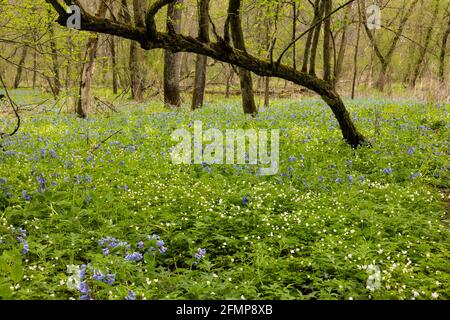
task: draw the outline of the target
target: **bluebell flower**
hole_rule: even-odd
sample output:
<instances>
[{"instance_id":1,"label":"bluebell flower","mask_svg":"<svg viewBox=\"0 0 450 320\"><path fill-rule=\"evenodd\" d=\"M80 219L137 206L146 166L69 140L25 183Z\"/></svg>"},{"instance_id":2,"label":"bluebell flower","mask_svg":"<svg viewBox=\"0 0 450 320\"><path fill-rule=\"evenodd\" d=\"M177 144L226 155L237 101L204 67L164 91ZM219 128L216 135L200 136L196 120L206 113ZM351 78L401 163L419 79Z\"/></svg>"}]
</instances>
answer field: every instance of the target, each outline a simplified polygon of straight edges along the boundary
<instances>
[{"instance_id":1,"label":"bluebell flower","mask_svg":"<svg viewBox=\"0 0 450 320\"><path fill-rule=\"evenodd\" d=\"M107 274L105 277L104 281L103 282L109 285L112 285L115 281L115 274Z\"/></svg>"},{"instance_id":2,"label":"bluebell flower","mask_svg":"<svg viewBox=\"0 0 450 320\"><path fill-rule=\"evenodd\" d=\"M410 179L415 179L421 176L421 173L417 172L413 173L410 177Z\"/></svg>"},{"instance_id":3,"label":"bluebell flower","mask_svg":"<svg viewBox=\"0 0 450 320\"><path fill-rule=\"evenodd\" d=\"M294 161L295 163L296 159L294 156L290 156L288 160L289 160L289 162L293 163Z\"/></svg>"},{"instance_id":4,"label":"bluebell flower","mask_svg":"<svg viewBox=\"0 0 450 320\"><path fill-rule=\"evenodd\" d=\"M42 148L40 152L41 154L41 158L45 158L46 153L46 149L44 148Z\"/></svg>"},{"instance_id":5,"label":"bluebell flower","mask_svg":"<svg viewBox=\"0 0 450 320\"><path fill-rule=\"evenodd\" d=\"M29 246L27 241L23 239L22 239L23 249L21 250L21 254L23 255L29 252Z\"/></svg>"},{"instance_id":6,"label":"bluebell flower","mask_svg":"<svg viewBox=\"0 0 450 320\"><path fill-rule=\"evenodd\" d=\"M7 181L7 179L3 177L0 179L0 184L5 184Z\"/></svg>"},{"instance_id":7,"label":"bluebell flower","mask_svg":"<svg viewBox=\"0 0 450 320\"><path fill-rule=\"evenodd\" d=\"M80 298L80 300L93 300L91 296L90 298L90 295L82 295Z\"/></svg>"},{"instance_id":8,"label":"bluebell flower","mask_svg":"<svg viewBox=\"0 0 450 320\"><path fill-rule=\"evenodd\" d=\"M133 252L132 254L127 254L124 259L126 260L124 261L139 261L143 259L143 258L142 254L137 252Z\"/></svg>"},{"instance_id":9,"label":"bluebell flower","mask_svg":"<svg viewBox=\"0 0 450 320\"><path fill-rule=\"evenodd\" d=\"M56 158L57 157L56 152L56 151L52 149L49 151L51 158Z\"/></svg>"},{"instance_id":10,"label":"bluebell flower","mask_svg":"<svg viewBox=\"0 0 450 320\"><path fill-rule=\"evenodd\" d=\"M45 185L47 182L47 180L41 175L40 174L37 178L37 181L39 185L39 192L42 193L45 189Z\"/></svg>"},{"instance_id":11,"label":"bluebell flower","mask_svg":"<svg viewBox=\"0 0 450 320\"><path fill-rule=\"evenodd\" d=\"M386 168L381 171L385 174L389 174L388 175L393 173L393 169L391 168Z\"/></svg>"},{"instance_id":12,"label":"bluebell flower","mask_svg":"<svg viewBox=\"0 0 450 320\"><path fill-rule=\"evenodd\" d=\"M353 182L354 179L352 175L348 175L348 177L347 177L349 182Z\"/></svg>"},{"instance_id":13,"label":"bluebell flower","mask_svg":"<svg viewBox=\"0 0 450 320\"><path fill-rule=\"evenodd\" d=\"M245 207L249 202L249 200L247 196L244 196L242 200L242 203Z\"/></svg>"},{"instance_id":14,"label":"bluebell flower","mask_svg":"<svg viewBox=\"0 0 450 320\"><path fill-rule=\"evenodd\" d=\"M80 282L79 287L78 289L81 294L87 295L89 292L89 287L87 283L85 282Z\"/></svg>"},{"instance_id":15,"label":"bluebell flower","mask_svg":"<svg viewBox=\"0 0 450 320\"><path fill-rule=\"evenodd\" d=\"M82 266L81 264L80 270L80 274L79 272L80 278L81 280L85 278L86 274L86 266L84 263Z\"/></svg>"},{"instance_id":16,"label":"bluebell flower","mask_svg":"<svg viewBox=\"0 0 450 320\"><path fill-rule=\"evenodd\" d=\"M324 175L323 177L322 175L318 177L318 181L321 182L323 182L325 178L324 179Z\"/></svg>"},{"instance_id":17,"label":"bluebell flower","mask_svg":"<svg viewBox=\"0 0 450 320\"><path fill-rule=\"evenodd\" d=\"M110 254L110 249L108 248L103 248L102 251L103 255L105 255L105 256Z\"/></svg>"},{"instance_id":18,"label":"bluebell flower","mask_svg":"<svg viewBox=\"0 0 450 320\"><path fill-rule=\"evenodd\" d=\"M163 254L167 251L167 248L163 246L161 247L160 247L159 251L162 255Z\"/></svg>"},{"instance_id":19,"label":"bluebell flower","mask_svg":"<svg viewBox=\"0 0 450 320\"><path fill-rule=\"evenodd\" d=\"M105 274L104 276L100 271L96 270L94 270L93 278L98 281L103 281L103 279L105 278Z\"/></svg>"},{"instance_id":20,"label":"bluebell flower","mask_svg":"<svg viewBox=\"0 0 450 320\"><path fill-rule=\"evenodd\" d=\"M417 148L411 147L409 147L407 151L408 154L411 155L415 153L416 149Z\"/></svg>"},{"instance_id":21,"label":"bluebell flower","mask_svg":"<svg viewBox=\"0 0 450 320\"><path fill-rule=\"evenodd\" d=\"M158 240L157 243L158 248L159 247L163 247L164 245L164 241L162 240Z\"/></svg>"},{"instance_id":22,"label":"bluebell flower","mask_svg":"<svg viewBox=\"0 0 450 320\"><path fill-rule=\"evenodd\" d=\"M195 253L195 258L199 260L203 258L204 257L206 253L206 249L198 248L197 253Z\"/></svg>"},{"instance_id":23,"label":"bluebell flower","mask_svg":"<svg viewBox=\"0 0 450 320\"><path fill-rule=\"evenodd\" d=\"M343 180L342 178L337 178L335 181L335 182L340 184L341 182L342 184Z\"/></svg>"},{"instance_id":24,"label":"bluebell flower","mask_svg":"<svg viewBox=\"0 0 450 320\"><path fill-rule=\"evenodd\" d=\"M129 291L127 297L124 298L127 300L136 300L136 295L133 291Z\"/></svg>"},{"instance_id":25,"label":"bluebell flower","mask_svg":"<svg viewBox=\"0 0 450 320\"><path fill-rule=\"evenodd\" d=\"M139 241L138 246L139 249L142 250L144 249L144 242L143 241Z\"/></svg>"},{"instance_id":26,"label":"bluebell flower","mask_svg":"<svg viewBox=\"0 0 450 320\"><path fill-rule=\"evenodd\" d=\"M90 202L92 199L92 197L88 194L84 202L86 204L90 203Z\"/></svg>"}]
</instances>

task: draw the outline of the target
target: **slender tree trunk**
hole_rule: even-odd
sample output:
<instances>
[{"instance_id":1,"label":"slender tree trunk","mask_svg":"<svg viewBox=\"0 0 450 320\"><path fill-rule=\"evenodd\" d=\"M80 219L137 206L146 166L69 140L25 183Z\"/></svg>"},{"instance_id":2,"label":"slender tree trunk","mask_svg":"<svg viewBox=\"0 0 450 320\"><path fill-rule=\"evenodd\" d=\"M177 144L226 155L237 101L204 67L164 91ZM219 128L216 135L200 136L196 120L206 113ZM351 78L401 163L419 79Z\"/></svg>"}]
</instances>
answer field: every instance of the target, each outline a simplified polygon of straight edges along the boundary
<instances>
[{"instance_id":1,"label":"slender tree trunk","mask_svg":"<svg viewBox=\"0 0 450 320\"><path fill-rule=\"evenodd\" d=\"M50 41L51 56L52 60L53 83L53 91L55 96L58 96L61 90L61 83L59 69L58 54L56 45L54 29L52 25L50 23L49 27Z\"/></svg>"},{"instance_id":2,"label":"slender tree trunk","mask_svg":"<svg viewBox=\"0 0 450 320\"><path fill-rule=\"evenodd\" d=\"M202 106L204 102L204 98L206 81L207 57L202 55L197 55L196 60L195 74L193 95L192 102L192 109L194 110ZM201 0L198 4L198 20L199 24L198 28L198 36L199 40L205 42L209 42L209 18L208 14L209 10L209 4L210 0Z\"/></svg>"},{"instance_id":3,"label":"slender tree trunk","mask_svg":"<svg viewBox=\"0 0 450 320\"><path fill-rule=\"evenodd\" d=\"M137 42L133 41L130 45L130 71L132 100L142 101L144 93L146 76L146 66L144 50L141 48ZM145 27L145 17L146 5L145 1L139 0L133 0L133 9L134 23L136 27L143 28Z\"/></svg>"},{"instance_id":4,"label":"slender tree trunk","mask_svg":"<svg viewBox=\"0 0 450 320\"><path fill-rule=\"evenodd\" d=\"M448 38L450 34L450 18L449 16L448 21L447 28L444 33L442 40L441 49L439 60L439 78L441 83L445 83L445 75L444 77L445 69L445 59L446 55L448 52L447 48L447 44Z\"/></svg>"},{"instance_id":5,"label":"slender tree trunk","mask_svg":"<svg viewBox=\"0 0 450 320\"><path fill-rule=\"evenodd\" d=\"M357 34L355 50L354 57L353 66L353 70L352 91L351 98L353 99L355 98L356 84L358 69L358 62L359 48L361 29L361 23L363 23L362 18L361 10L359 0L357 0L358 10L358 18L359 16L357 27Z\"/></svg>"},{"instance_id":6,"label":"slender tree trunk","mask_svg":"<svg viewBox=\"0 0 450 320\"><path fill-rule=\"evenodd\" d=\"M14 89L16 89L19 87L22 77L23 71L23 67L25 63L26 58L28 51L28 46L23 46L21 54L20 59L14 81Z\"/></svg>"},{"instance_id":7,"label":"slender tree trunk","mask_svg":"<svg viewBox=\"0 0 450 320\"><path fill-rule=\"evenodd\" d=\"M118 84L117 65L117 55L116 51L115 38L114 36L110 36L109 39L110 49L112 68L112 80L113 94L117 94L118 92Z\"/></svg>"},{"instance_id":8,"label":"slender tree trunk","mask_svg":"<svg viewBox=\"0 0 450 320\"><path fill-rule=\"evenodd\" d=\"M324 32L323 55L324 79L324 80L332 85L333 83L331 77L331 43L331 18L327 18L324 22ZM324 16L328 16L332 10L332 0L324 0Z\"/></svg>"},{"instance_id":9,"label":"slender tree trunk","mask_svg":"<svg viewBox=\"0 0 450 320\"><path fill-rule=\"evenodd\" d=\"M297 8L297 4L296 2L292 2L293 10L292 30L292 40L294 43L292 47L292 59L293 67L296 71L297 70L297 66L296 55L297 51L296 42L295 40L297 36L296 34L297 30L297 21L298 15Z\"/></svg>"},{"instance_id":10,"label":"slender tree trunk","mask_svg":"<svg viewBox=\"0 0 450 320\"><path fill-rule=\"evenodd\" d=\"M180 80L181 54L166 50L164 54L164 101L166 106L171 107L181 107L181 97L179 84ZM183 3L183 0L179 0L176 2L168 5L167 18L167 31L174 33L179 33L181 29L181 18L182 12L178 5Z\"/></svg>"},{"instance_id":11,"label":"slender tree trunk","mask_svg":"<svg viewBox=\"0 0 450 320\"><path fill-rule=\"evenodd\" d=\"M33 53L33 74L32 83L33 91L36 87L37 81L37 53L36 48Z\"/></svg>"},{"instance_id":12,"label":"slender tree trunk","mask_svg":"<svg viewBox=\"0 0 450 320\"><path fill-rule=\"evenodd\" d=\"M309 57L310 55L312 40L314 33L315 29L311 29L308 33L307 39L305 43L305 47L303 56L303 60L302 67L301 71L305 73L308 71L308 63L310 59ZM314 16L311 24L311 28L318 20L319 10L320 3L320 0L315 0L314 7Z\"/></svg>"},{"instance_id":13,"label":"slender tree trunk","mask_svg":"<svg viewBox=\"0 0 450 320\"><path fill-rule=\"evenodd\" d=\"M312 75L316 75L316 58L320 35L321 29L321 23L320 23L315 27L311 45L310 59L309 74ZM325 7L325 0L321 0L320 3L318 10L319 10L317 16L316 23L322 19Z\"/></svg>"},{"instance_id":14,"label":"slender tree trunk","mask_svg":"<svg viewBox=\"0 0 450 320\"><path fill-rule=\"evenodd\" d=\"M348 24L351 12L352 4L351 4L346 8L345 15L345 20L342 33L339 49L336 65L334 72L334 87L336 87L341 76L344 63L345 55L347 47L347 40Z\"/></svg>"},{"instance_id":15,"label":"slender tree trunk","mask_svg":"<svg viewBox=\"0 0 450 320\"><path fill-rule=\"evenodd\" d=\"M246 52L246 49L240 13L240 0L230 0L229 3L228 13L229 25L234 46L236 48L245 52ZM244 113L249 114L256 114L257 110L254 98L252 79L251 72L243 68L239 68L239 72L240 80L241 91Z\"/></svg>"},{"instance_id":16,"label":"slender tree trunk","mask_svg":"<svg viewBox=\"0 0 450 320\"><path fill-rule=\"evenodd\" d=\"M76 112L81 118L86 118L90 108L91 98L91 84L94 72L95 62L97 55L97 53L99 38L98 34L95 34L89 38L87 43L82 71L79 92L79 96L76 108ZM104 18L107 10L107 6L105 1L100 1L99 9L96 14L96 18Z\"/></svg>"}]
</instances>

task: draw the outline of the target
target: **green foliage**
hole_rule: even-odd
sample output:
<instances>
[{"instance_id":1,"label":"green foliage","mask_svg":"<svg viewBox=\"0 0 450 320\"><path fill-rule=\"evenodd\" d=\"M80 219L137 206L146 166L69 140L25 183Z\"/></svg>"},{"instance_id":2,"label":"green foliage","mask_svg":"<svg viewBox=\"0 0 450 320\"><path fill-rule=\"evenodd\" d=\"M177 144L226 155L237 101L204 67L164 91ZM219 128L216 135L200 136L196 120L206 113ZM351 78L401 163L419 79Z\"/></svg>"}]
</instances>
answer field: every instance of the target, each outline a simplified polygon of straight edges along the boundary
<instances>
[{"instance_id":1,"label":"green foliage","mask_svg":"<svg viewBox=\"0 0 450 320\"><path fill-rule=\"evenodd\" d=\"M218 101L195 113L161 111L160 105L145 105L127 108L108 118L94 116L84 121L70 115L44 114L24 117L21 131L3 144L7 151L0 154L1 201L0 298L27 299L78 299L84 295L72 284L87 283L89 296L95 299L124 299L133 291L139 299L429 299L448 299L450 244L446 200L438 188L449 190L449 106L377 100L360 100L348 105L357 125L372 141L374 147L352 150L343 142L336 122L328 108L320 100L306 99L301 101L277 100L270 110L263 110L256 119L243 116L238 103ZM169 149L173 145L170 136L174 129L189 127L196 119L213 128L280 128L280 173L266 178L256 175L256 166L176 166L171 164ZM21 255L22 245L10 226L26 229L30 252ZM103 254L99 239L113 237L126 244ZM380 288L366 288L371 266L377 266L381 273ZM137 261L126 261L125 256L136 252L145 255ZM157 241L152 235L159 235L168 251L160 253ZM92 148L119 129L124 130L112 136L97 149ZM81 280L78 269L86 264L86 276ZM198 248L206 249L206 254L198 260Z\"/></svg>"}]
</instances>

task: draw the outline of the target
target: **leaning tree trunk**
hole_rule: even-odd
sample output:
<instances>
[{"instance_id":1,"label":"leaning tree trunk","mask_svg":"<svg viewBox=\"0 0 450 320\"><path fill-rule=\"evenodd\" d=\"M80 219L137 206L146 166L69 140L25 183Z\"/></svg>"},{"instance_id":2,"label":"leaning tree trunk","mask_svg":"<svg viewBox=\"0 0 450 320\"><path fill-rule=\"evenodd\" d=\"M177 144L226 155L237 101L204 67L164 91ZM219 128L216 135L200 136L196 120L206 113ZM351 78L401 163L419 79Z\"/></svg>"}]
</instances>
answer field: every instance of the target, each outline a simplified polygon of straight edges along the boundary
<instances>
[{"instance_id":1,"label":"leaning tree trunk","mask_svg":"<svg viewBox=\"0 0 450 320\"><path fill-rule=\"evenodd\" d=\"M28 51L28 46L24 46L22 49L22 53L20 59L14 81L14 86L13 84L14 89L17 89L19 87L22 77L23 69Z\"/></svg>"},{"instance_id":2,"label":"leaning tree trunk","mask_svg":"<svg viewBox=\"0 0 450 320\"><path fill-rule=\"evenodd\" d=\"M79 95L76 108L76 112L80 118L86 118L89 111L91 100L91 83L92 81L97 53L99 38L98 33L89 38L87 43L82 71L81 76L79 92ZM96 15L96 18L104 18L107 10L107 6L105 1L101 1L99 8Z\"/></svg>"},{"instance_id":3,"label":"leaning tree trunk","mask_svg":"<svg viewBox=\"0 0 450 320\"><path fill-rule=\"evenodd\" d=\"M166 106L179 108L181 105L181 97L179 84L180 78L181 54L169 50L164 51L164 102ZM179 0L174 3L170 3L168 6L167 17L167 29L169 32L178 33L181 31L181 18L182 12L178 5L183 3L183 0Z\"/></svg>"},{"instance_id":4,"label":"leaning tree trunk","mask_svg":"<svg viewBox=\"0 0 450 320\"><path fill-rule=\"evenodd\" d=\"M194 110L202 106L204 102L204 98L206 82L207 56L201 55L197 55L196 59L195 76L193 93L192 104L192 109ZM208 14L209 10L209 4L210 0L200 0L198 7L198 20L199 26L198 37L200 41L205 42L209 42L209 18Z\"/></svg>"},{"instance_id":5,"label":"leaning tree trunk","mask_svg":"<svg viewBox=\"0 0 450 320\"><path fill-rule=\"evenodd\" d=\"M229 0L228 16L228 20L234 47L246 53L246 49L240 13L240 0ZM239 72L241 91L244 113L249 114L257 114L257 109L256 104L254 99L253 86L251 72L243 68L239 68Z\"/></svg>"},{"instance_id":6,"label":"leaning tree trunk","mask_svg":"<svg viewBox=\"0 0 450 320\"><path fill-rule=\"evenodd\" d=\"M172 0L162 0L154 3L148 10L145 29L134 28L133 26L116 23L110 20L102 19L83 11L82 30L100 32L140 42L144 49L150 50L158 48L175 52L186 52L205 55L213 59L239 67L254 73L262 77L274 77L286 80L309 89L321 96L324 101L329 105L339 124L343 136L347 143L355 148L366 143L364 136L359 133L351 119L350 115L337 92L326 82L314 76L295 70L291 67L256 57L242 50L230 46L228 42L220 39L216 42L204 43L192 37L173 32L159 32L154 19L159 10ZM59 15L58 22L64 26L69 16L62 5L56 0L46 0L55 8Z\"/></svg>"}]
</instances>

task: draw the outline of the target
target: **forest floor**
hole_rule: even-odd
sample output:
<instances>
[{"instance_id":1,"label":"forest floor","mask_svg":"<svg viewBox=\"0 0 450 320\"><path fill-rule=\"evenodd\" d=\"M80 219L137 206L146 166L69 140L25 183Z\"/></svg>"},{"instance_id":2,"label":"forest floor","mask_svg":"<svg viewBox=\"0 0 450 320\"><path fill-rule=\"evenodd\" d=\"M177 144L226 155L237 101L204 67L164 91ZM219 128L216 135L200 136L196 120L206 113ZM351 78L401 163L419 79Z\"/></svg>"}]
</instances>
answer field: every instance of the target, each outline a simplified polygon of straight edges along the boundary
<instances>
[{"instance_id":1,"label":"forest floor","mask_svg":"<svg viewBox=\"0 0 450 320\"><path fill-rule=\"evenodd\" d=\"M372 142L372 147L353 150L343 142L336 122L327 106L317 98L298 100L274 100L270 109L265 109L254 119L243 115L238 100L218 100L197 112L164 110L159 102L120 108L119 112L93 116L84 121L47 103L47 111L37 112L45 106L23 113L21 130L11 138L2 140L5 151L0 153L0 298L29 299L376 299L450 299L450 224L447 209L449 195L442 191L450 188L450 105L383 99L361 99L347 102L355 123ZM195 120L202 121L205 128L280 129L280 150L279 173L271 176L260 176L257 165L174 165L169 154L176 143L170 137L175 129L191 130ZM13 118L0 119L0 130L13 126ZM20 104L31 100L19 92L12 92Z\"/></svg>"}]
</instances>

